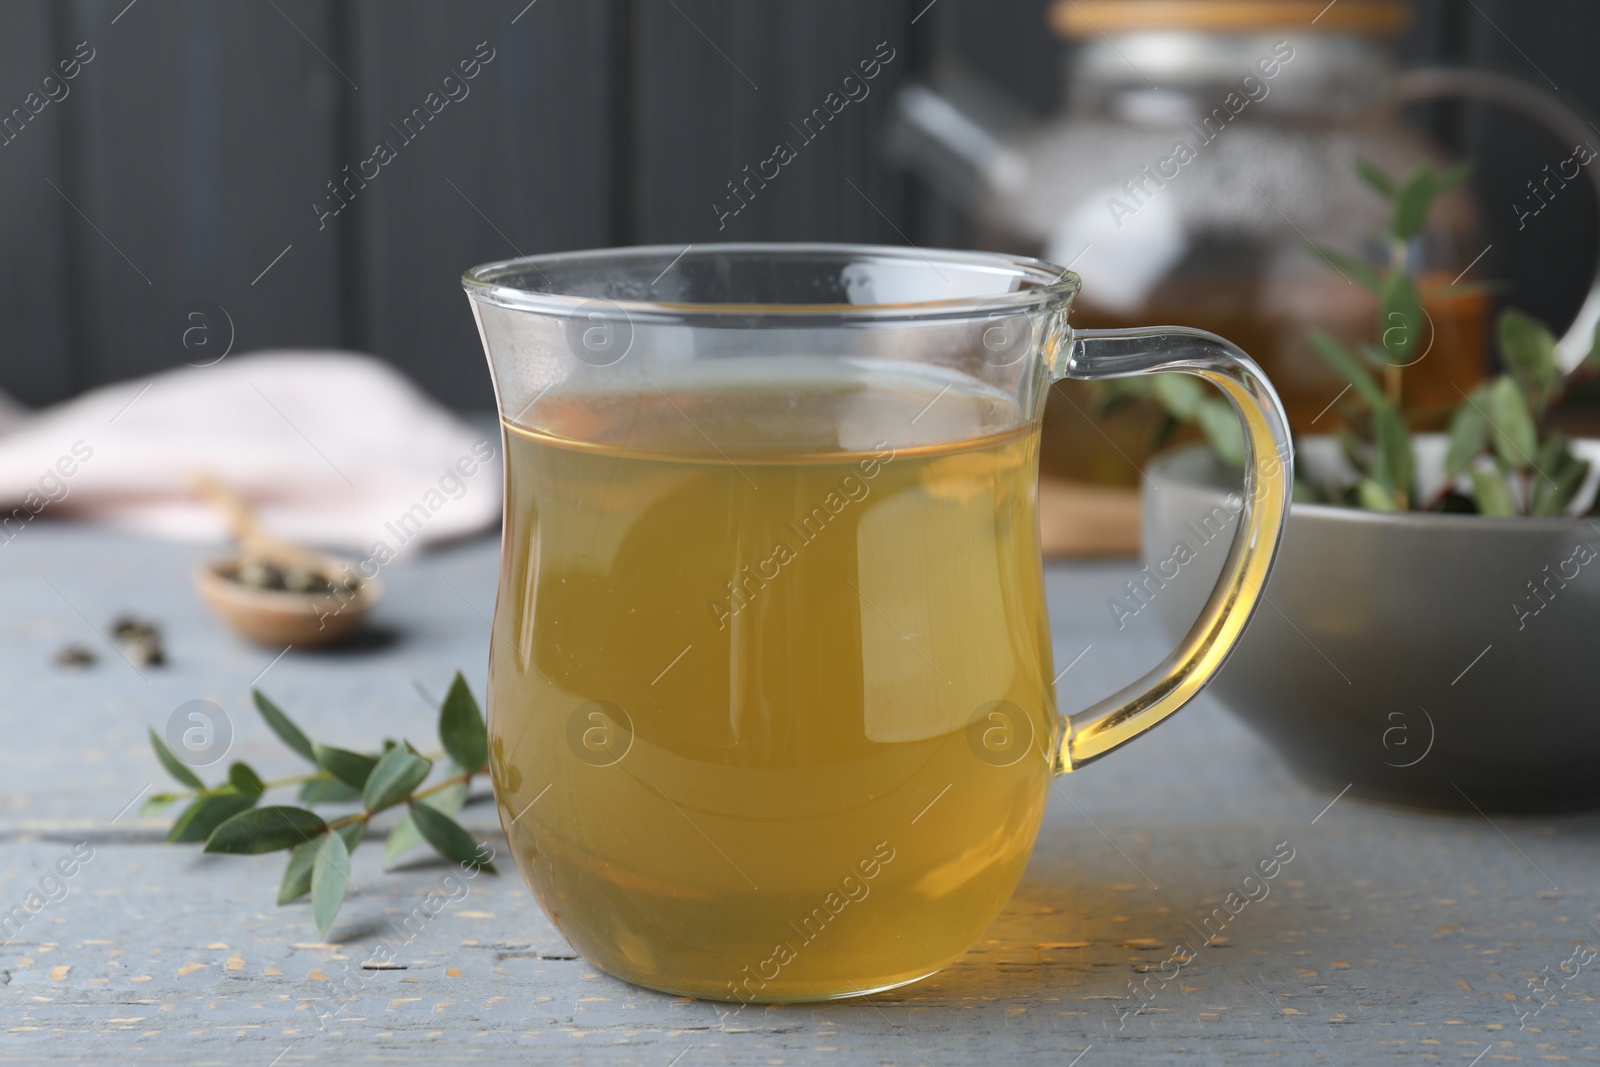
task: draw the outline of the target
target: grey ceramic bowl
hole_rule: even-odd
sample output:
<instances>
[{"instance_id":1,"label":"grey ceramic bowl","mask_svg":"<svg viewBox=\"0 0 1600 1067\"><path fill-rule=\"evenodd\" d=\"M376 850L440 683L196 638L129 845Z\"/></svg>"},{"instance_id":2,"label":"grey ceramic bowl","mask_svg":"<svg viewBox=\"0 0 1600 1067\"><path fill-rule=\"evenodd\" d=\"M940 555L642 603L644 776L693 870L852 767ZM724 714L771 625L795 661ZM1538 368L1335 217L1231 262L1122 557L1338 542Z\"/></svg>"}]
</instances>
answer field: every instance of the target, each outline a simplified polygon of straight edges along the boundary
<instances>
[{"instance_id":1,"label":"grey ceramic bowl","mask_svg":"<svg viewBox=\"0 0 1600 1067\"><path fill-rule=\"evenodd\" d=\"M1437 514L1384 515L1333 506L1295 504L1264 602L1212 689L1232 711L1264 735L1302 776L1332 794L1351 784L1353 793L1375 799L1436 808L1494 811L1550 811L1600 805L1600 526L1585 519L1503 519ZM1234 529L1239 475L1224 470L1203 447L1191 447L1160 456L1148 467L1143 516L1144 594L1125 597L1118 613L1154 614L1174 640L1189 628L1215 581ZM1337 451L1328 440L1302 442L1304 458L1335 465ZM1436 467L1443 443L1432 439L1419 447L1419 468ZM1592 459L1596 442L1580 443Z\"/></svg>"}]
</instances>

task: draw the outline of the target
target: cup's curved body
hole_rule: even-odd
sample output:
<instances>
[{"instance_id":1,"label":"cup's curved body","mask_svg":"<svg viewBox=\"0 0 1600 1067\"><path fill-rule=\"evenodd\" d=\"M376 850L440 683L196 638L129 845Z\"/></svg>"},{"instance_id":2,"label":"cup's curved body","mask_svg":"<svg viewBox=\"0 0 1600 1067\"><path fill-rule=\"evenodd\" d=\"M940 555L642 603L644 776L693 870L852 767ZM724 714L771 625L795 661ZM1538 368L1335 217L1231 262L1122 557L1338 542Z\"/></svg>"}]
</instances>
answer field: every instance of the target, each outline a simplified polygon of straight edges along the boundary
<instances>
[{"instance_id":1,"label":"cup's curved body","mask_svg":"<svg viewBox=\"0 0 1600 1067\"><path fill-rule=\"evenodd\" d=\"M490 759L503 826L518 866L558 928L584 956L615 976L669 992L740 1001L826 999L892 987L933 973L967 948L1006 903L1027 863L1052 775L1075 759L1056 701L1035 514L1039 421L1045 391L1076 356L1064 318L1078 280L1050 264L973 254L838 246L712 246L580 253L483 266L466 277L503 413L507 464L506 530L490 662ZM1211 672L1244 618L1230 606L1223 638L1171 670L1182 676L1159 709L1083 723L1081 761L1108 750L1178 706Z\"/></svg>"}]
</instances>

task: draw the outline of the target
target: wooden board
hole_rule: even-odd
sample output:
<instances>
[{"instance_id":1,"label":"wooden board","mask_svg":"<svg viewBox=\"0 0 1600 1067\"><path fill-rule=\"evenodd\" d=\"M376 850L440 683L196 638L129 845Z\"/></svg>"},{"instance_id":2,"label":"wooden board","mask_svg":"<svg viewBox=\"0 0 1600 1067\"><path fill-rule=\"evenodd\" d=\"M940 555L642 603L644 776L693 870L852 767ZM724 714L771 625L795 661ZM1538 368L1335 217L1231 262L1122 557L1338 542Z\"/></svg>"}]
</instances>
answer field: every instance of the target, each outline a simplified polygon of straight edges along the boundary
<instances>
[{"instance_id":1,"label":"wooden board","mask_svg":"<svg viewBox=\"0 0 1600 1067\"><path fill-rule=\"evenodd\" d=\"M614 139L613 16L610 2L574 4L506 0L497 4L440 5L361 2L351 8L351 75L361 86L340 164L359 168L380 142L393 147L394 160L365 170L378 175L350 198L350 207L335 220L353 243L351 344L393 361L434 396L458 408L485 410L494 406L488 371L459 277L471 265L512 256L613 244L611 224ZM459 65L466 60L480 73L464 81Z\"/></svg>"},{"instance_id":2,"label":"wooden board","mask_svg":"<svg viewBox=\"0 0 1600 1067\"><path fill-rule=\"evenodd\" d=\"M278 345L327 345L339 339L341 252L336 240L318 240L309 204L333 170L333 140L343 94L349 90L327 56L335 38L331 5L322 0L275 0L275 5L140 3L129 7L125 1L73 5L65 31L72 42L87 40L97 53L72 100L67 188L76 206L65 227L71 270L53 283L71 298L79 386L143 375L185 362L203 363L220 354L213 347L184 349L184 309L194 300L209 300L227 312L204 323L220 342L232 328L234 351Z\"/></svg>"},{"instance_id":3,"label":"wooden board","mask_svg":"<svg viewBox=\"0 0 1600 1067\"><path fill-rule=\"evenodd\" d=\"M213 300L229 316L207 326L219 340L231 325L235 352L273 345L350 346L374 351L459 408L487 408L488 380L456 274L481 260L525 252L641 242L819 239L948 245L970 240L961 218L881 158L884 111L895 82L956 55L1040 116L1057 110L1070 61L1045 26L1046 0L981 5L956 2L721 4L705 0L505 0L471 5L315 0L200 5L169 0L12 0L0 42L0 108L20 106L30 86L83 41L96 53L63 102L48 106L14 144L0 148L0 186L9 207L0 223L0 389L45 404L97 383L140 376L189 358L170 320L192 300ZM1494 246L1481 269L1515 284L1514 300L1555 323L1570 314L1588 281L1595 248L1595 210L1583 188L1570 188L1523 230L1513 207L1562 148L1510 117L1475 107L1426 109L1418 114L1481 166L1476 180ZM1586 51L1600 23L1593 5L1421 2L1416 28L1400 49L1408 61L1475 63L1513 72L1592 112L1600 111L1600 74ZM482 40L498 51L463 101L451 104L326 226L313 205ZM715 206L804 121L882 41L896 52L861 102L849 104L735 217Z\"/></svg>"},{"instance_id":4,"label":"wooden board","mask_svg":"<svg viewBox=\"0 0 1600 1067\"><path fill-rule=\"evenodd\" d=\"M633 47L632 101L637 169L633 180L639 242L794 240L906 242L902 179L888 168L881 153L881 126L891 91L911 67L911 15L905 2L862 4L839 0L801 5L722 4L703 0L638 4ZM861 62L875 63L876 77L863 80ZM782 144L794 153L789 163L776 150Z\"/></svg>"},{"instance_id":5,"label":"wooden board","mask_svg":"<svg viewBox=\"0 0 1600 1067\"><path fill-rule=\"evenodd\" d=\"M0 391L30 406L69 397L78 386L67 287L66 214L72 210L62 196L71 183L63 176L63 145L72 110L82 103L82 90L100 71L74 66L73 48L62 49L52 27L52 4L47 0L23 0L5 7L6 29L0 36L0 117L11 120L0 132L0 201L8 206L0 215L0 322L7 326L0 340ZM77 76L62 81L63 61ZM49 75L58 79L47 87L43 80Z\"/></svg>"},{"instance_id":6,"label":"wooden board","mask_svg":"<svg viewBox=\"0 0 1600 1067\"><path fill-rule=\"evenodd\" d=\"M1520 1030L1530 979L1557 968L1580 942L1600 943L1598 819L1446 817L1379 807L1306 789L1242 726L1205 697L1131 749L1057 782L1033 860L1012 902L977 945L944 973L899 992L835 1004L734 1008L646 992L603 976L565 947L514 872L475 880L468 895L403 935L396 931L448 870L420 856L385 875L373 842L356 852L352 893L329 943L318 940L305 906L271 905L280 859L208 857L158 841L164 822L117 812L163 777L142 738L182 701L202 696L219 701L237 726L233 753L276 775L296 765L246 706L253 677L320 738L357 744L380 732L423 739L433 718L412 681L437 693L458 665L481 691L498 546L485 540L386 569L379 639L358 650L284 655L239 644L209 620L186 585L186 570L207 551L44 525L8 545L0 564L9 595L0 604L0 731L0 907L9 910L79 840L95 849L59 901L36 913L0 951L0 1060L7 1064L403 1062L525 1064L861 1064L1108 1064L1403 1063L1596 1062L1598 975L1586 969ZM1132 680L1166 651L1148 613L1119 629L1104 605L1134 568L1115 562L1050 566L1047 583L1062 703L1079 707ZM163 622L172 664L143 678L105 649L91 627L128 608ZM1265 898L1244 907L1208 946L1195 930L1281 841L1295 853ZM1139 1014L1118 1021L1119 1000L1181 941L1197 955ZM50 667L50 653L69 639L98 646L102 662L82 674ZM491 810L469 806L464 821L500 849ZM365 970L380 944L393 948L405 970Z\"/></svg>"}]
</instances>

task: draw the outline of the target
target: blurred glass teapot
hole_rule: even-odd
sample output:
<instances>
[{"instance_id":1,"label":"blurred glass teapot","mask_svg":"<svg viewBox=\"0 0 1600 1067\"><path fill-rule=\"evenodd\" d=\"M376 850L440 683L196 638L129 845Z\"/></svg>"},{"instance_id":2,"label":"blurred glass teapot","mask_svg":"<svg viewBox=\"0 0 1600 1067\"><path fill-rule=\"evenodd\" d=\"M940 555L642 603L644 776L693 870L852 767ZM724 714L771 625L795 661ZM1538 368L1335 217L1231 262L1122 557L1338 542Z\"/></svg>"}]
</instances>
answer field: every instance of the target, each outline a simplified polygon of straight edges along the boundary
<instances>
[{"instance_id":1,"label":"blurred glass teapot","mask_svg":"<svg viewBox=\"0 0 1600 1067\"><path fill-rule=\"evenodd\" d=\"M1028 254L1078 268L1088 276L1074 321L1088 328L1157 321L1199 327L1232 338L1252 355L1276 384L1295 430L1306 433L1345 383L1315 355L1306 337L1317 326L1349 342L1370 340L1377 300L1308 248L1315 241L1382 266L1390 253L1380 235L1393 208L1357 176L1358 157L1397 177L1425 164L1444 166L1446 154L1400 117L1400 106L1448 96L1474 96L1533 116L1569 145L1587 145L1594 136L1581 118L1542 92L1503 76L1452 67L1399 71L1389 44L1410 22L1410 4L1397 0L1059 0L1050 10L1050 26L1070 43L1066 108L1042 123L1020 120L1016 109L960 69L945 68L930 85L909 83L894 100L889 153L971 214L974 247ZM1407 249L1434 330L1426 357L1406 371L1406 408L1425 429L1488 371L1491 298L1483 287L1468 285L1486 247L1473 196L1460 186L1438 201L1425 228ZM1095 384L1073 382L1047 411L1041 461L1045 474L1131 487L1156 443L1163 415L1150 404L1118 417L1097 418ZM1593 289L1561 347L1569 367L1586 351L1600 312L1600 298ZM1574 176L1530 172L1550 192Z\"/></svg>"}]
</instances>

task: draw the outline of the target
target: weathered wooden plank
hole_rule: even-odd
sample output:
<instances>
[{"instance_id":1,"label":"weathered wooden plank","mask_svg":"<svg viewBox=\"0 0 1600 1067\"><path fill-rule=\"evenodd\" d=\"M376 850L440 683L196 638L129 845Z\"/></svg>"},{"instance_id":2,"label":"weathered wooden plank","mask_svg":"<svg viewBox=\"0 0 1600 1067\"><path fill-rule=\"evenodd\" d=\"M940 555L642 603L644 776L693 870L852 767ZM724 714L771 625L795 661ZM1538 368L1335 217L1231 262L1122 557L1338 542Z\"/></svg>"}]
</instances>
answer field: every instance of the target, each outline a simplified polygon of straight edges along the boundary
<instances>
[{"instance_id":1,"label":"weathered wooden plank","mask_svg":"<svg viewBox=\"0 0 1600 1067\"><path fill-rule=\"evenodd\" d=\"M70 112L81 104L82 88L102 72L79 63L70 44L52 27L52 5L46 0L26 0L6 6L4 32L0 34L0 199L7 207L0 215L0 330L0 390L29 405L43 404L72 394L76 384L73 335L69 317L64 213L71 211L57 190L72 184L61 174L62 144Z\"/></svg>"},{"instance_id":2,"label":"weathered wooden plank","mask_svg":"<svg viewBox=\"0 0 1600 1067\"><path fill-rule=\"evenodd\" d=\"M0 1058L7 1063L270 1061L376 1061L409 1054L432 1062L664 1064L687 1049L683 1063L1071 1063L1151 1063L1387 1062L1428 1057L1467 1064L1475 1055L1596 1059L1594 973L1583 970L1521 1031L1515 1012L1534 1010L1525 982L1564 962L1580 940L1595 945L1600 873L1593 816L1485 820L1412 813L1320 794L1300 784L1238 723L1205 698L1126 752L1057 782L1033 861L1014 899L974 949L934 979L863 1002L737 1010L648 993L604 977L570 954L509 865L424 922L414 914L450 870L421 859L385 875L371 843L356 852L353 891L328 945L317 940L306 907L271 905L281 858L210 857L156 841L159 823L115 814L159 772L143 748L143 728L197 695L239 711L235 752L275 774L295 764L244 709L244 691L272 654L238 645L208 622L182 580L197 550L46 526L6 547L0 666L14 683L0 690L0 813L0 913L8 913L79 840L96 854L0 947ZM383 621L395 640L363 651L285 656L261 682L317 736L357 744L379 731L422 738L433 712L408 689L415 678L435 691L458 664L480 685L496 547L488 540L390 567ZM1127 563L1053 566L1046 575L1057 661L1067 665L1062 701L1082 705L1136 675L1165 651L1154 616L1143 612L1119 631L1104 602L1133 571ZM173 665L146 683L119 661L67 676L42 663L60 640L97 640L87 625L125 607L165 622ZM1218 925L1215 909L1281 841L1296 851L1268 892ZM1118 1026L1129 982L1150 976L1153 1000ZM1161 965L1180 942L1197 954L1171 982L1160 982ZM471 806L465 821L502 851L488 806ZM364 971L385 946L407 970Z\"/></svg>"},{"instance_id":3,"label":"weathered wooden plank","mask_svg":"<svg viewBox=\"0 0 1600 1067\"><path fill-rule=\"evenodd\" d=\"M639 241L847 240L904 243L903 179L886 167L881 150L882 117L893 87L909 70L912 13L906 2L859 4L836 0L820 3L775 5L721 4L700 0L646 0L638 5L632 45L632 104L638 168L634 185ZM862 62L876 77L863 78Z\"/></svg>"},{"instance_id":4,"label":"weathered wooden plank","mask_svg":"<svg viewBox=\"0 0 1600 1067\"><path fill-rule=\"evenodd\" d=\"M458 276L475 263L543 251L604 245L611 241L613 76L612 11L608 2L575 4L507 0L489 6L362 2L352 7L352 75L361 85L353 127L340 162L358 170L379 144L391 146L393 161L364 168L371 181L353 185L350 206L335 224L354 227L357 344L394 362L437 397L460 408L492 408L488 372Z\"/></svg>"},{"instance_id":5,"label":"weathered wooden plank","mask_svg":"<svg viewBox=\"0 0 1600 1067\"><path fill-rule=\"evenodd\" d=\"M84 385L144 374L180 363L212 360L232 325L234 351L274 345L337 345L341 335L340 249L327 233L318 234L309 204L332 174L332 139L342 96L352 91L334 67L332 5L323 0L286 0L266 5L85 1L71 6L66 36L98 50L74 104L68 192L74 204L66 229L73 269L55 284L69 284ZM210 347L182 347L187 302L203 299L219 304L228 314L208 319Z\"/></svg>"},{"instance_id":6,"label":"weathered wooden plank","mask_svg":"<svg viewBox=\"0 0 1600 1067\"><path fill-rule=\"evenodd\" d=\"M0 828L62 833L104 825L137 795L175 787L148 751L147 727L164 734L168 720L189 700L209 700L220 706L233 739L200 774L220 782L230 759L248 760L267 778L302 773L305 765L270 734L249 700L256 684L317 739L344 747L369 747L387 735L434 747L437 707L456 669L463 670L477 696L483 697L498 552L488 541L442 565L394 562L382 570L387 599L376 608L369 634L352 649L337 653L263 648L231 636L203 607L189 577L193 567L221 550L153 542L107 552L105 534L40 522L7 545L0 571L7 593L0 605L0 640L29 684L23 689L0 687L0 724L27 734L30 744L0 746L0 780L10 797L0 808ZM126 614L154 621L163 629L167 665L135 669L107 639L114 618ZM69 642L91 649L99 660L80 672L53 666L53 655ZM133 810L117 821L154 837L166 819L140 821ZM471 825L492 829L498 824L491 810L471 808ZM71 706L81 715L42 715L39 709ZM101 717L87 732L81 713ZM99 556L100 565L86 569L83 561ZM381 663L396 667L372 676Z\"/></svg>"},{"instance_id":7,"label":"weathered wooden plank","mask_svg":"<svg viewBox=\"0 0 1600 1067\"><path fill-rule=\"evenodd\" d=\"M1262 812L1257 820L1209 826L1203 833L1139 817L1095 819L1115 847L1059 798L1022 886L984 938L946 971L912 987L860 1001L784 1007L730 1007L651 993L608 978L570 953L513 872L450 883L444 865L380 874L372 848L356 852L351 893L330 944L316 938L305 904L272 907L275 859L206 857L167 846L93 844L94 854L3 951L1 1054L8 1063L147 1062L376 1062L407 1056L433 1063L575 1062L661 1066L681 1053L691 1063L953 1064L983 1061L1062 1066L1090 1047L1081 1063L1304 1063L1469 1062L1477 1054L1593 1063L1597 1055L1594 976L1581 974L1521 1031L1514 1011L1531 1010L1524 978L1567 959L1576 941L1597 939L1582 921L1596 904L1593 888L1553 894L1487 826L1339 805L1314 828L1305 812ZM1284 839L1296 850L1266 895L1220 926L1213 913L1251 867ZM7 845L0 882L18 900L74 843L62 840ZM1592 887L1597 863L1569 829L1535 845L1533 855L1559 878ZM1145 1013L1118 1020L1130 983L1157 974L1178 943L1196 953L1170 983L1151 978ZM1147 784L1180 805L1186 788L1176 776ZM1219 935L1207 946L1195 929L1208 918ZM426 909L428 892L458 898ZM1152 890L1117 849L1157 881ZM1228 758L1202 744L1195 757ZM391 959L404 970L362 967Z\"/></svg>"}]
</instances>

